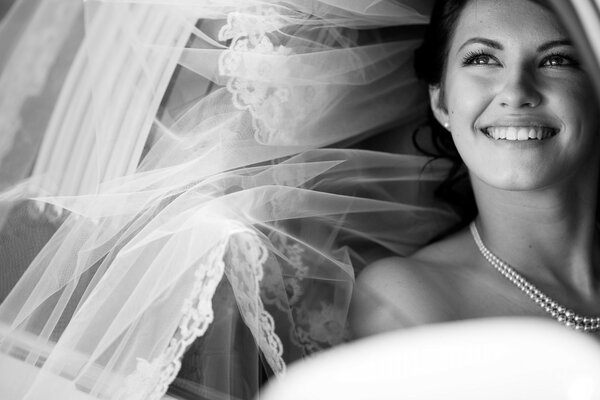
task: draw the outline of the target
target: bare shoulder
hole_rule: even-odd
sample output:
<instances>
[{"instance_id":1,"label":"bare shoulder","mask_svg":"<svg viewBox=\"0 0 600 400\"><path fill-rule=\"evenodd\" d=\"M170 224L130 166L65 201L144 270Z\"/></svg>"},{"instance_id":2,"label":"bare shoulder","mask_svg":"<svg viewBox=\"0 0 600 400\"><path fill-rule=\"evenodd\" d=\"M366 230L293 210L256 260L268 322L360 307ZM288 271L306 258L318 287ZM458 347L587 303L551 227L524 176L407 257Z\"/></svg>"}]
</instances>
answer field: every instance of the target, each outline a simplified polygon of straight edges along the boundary
<instances>
[{"instance_id":1,"label":"bare shoulder","mask_svg":"<svg viewBox=\"0 0 600 400\"><path fill-rule=\"evenodd\" d=\"M431 275L436 266L411 257L407 258L394 257L379 260L368 266L357 278L351 311L351 323L353 332L357 337L361 337L392 330L437 322L445 320L442 304L442 300L434 287L435 283Z\"/></svg>"},{"instance_id":2,"label":"bare shoulder","mask_svg":"<svg viewBox=\"0 0 600 400\"><path fill-rule=\"evenodd\" d=\"M351 323L354 334L360 337L391 330L457 319L457 311L460 300L458 295L466 262L467 252L462 248L464 239L458 234L424 248L410 257L396 257L381 259L371 264L357 277L356 288L351 311Z\"/></svg>"}]
</instances>

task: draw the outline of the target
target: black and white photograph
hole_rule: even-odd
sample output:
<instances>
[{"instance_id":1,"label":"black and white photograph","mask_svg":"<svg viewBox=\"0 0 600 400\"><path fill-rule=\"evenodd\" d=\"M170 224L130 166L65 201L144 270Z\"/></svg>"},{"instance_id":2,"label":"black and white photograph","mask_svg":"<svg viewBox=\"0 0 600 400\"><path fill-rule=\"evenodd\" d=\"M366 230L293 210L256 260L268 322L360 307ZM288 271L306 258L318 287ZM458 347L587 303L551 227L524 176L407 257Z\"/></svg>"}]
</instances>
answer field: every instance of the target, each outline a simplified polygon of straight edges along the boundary
<instances>
[{"instance_id":1,"label":"black and white photograph","mask_svg":"<svg viewBox=\"0 0 600 400\"><path fill-rule=\"evenodd\" d=\"M0 400L600 400L600 0L0 0Z\"/></svg>"}]
</instances>

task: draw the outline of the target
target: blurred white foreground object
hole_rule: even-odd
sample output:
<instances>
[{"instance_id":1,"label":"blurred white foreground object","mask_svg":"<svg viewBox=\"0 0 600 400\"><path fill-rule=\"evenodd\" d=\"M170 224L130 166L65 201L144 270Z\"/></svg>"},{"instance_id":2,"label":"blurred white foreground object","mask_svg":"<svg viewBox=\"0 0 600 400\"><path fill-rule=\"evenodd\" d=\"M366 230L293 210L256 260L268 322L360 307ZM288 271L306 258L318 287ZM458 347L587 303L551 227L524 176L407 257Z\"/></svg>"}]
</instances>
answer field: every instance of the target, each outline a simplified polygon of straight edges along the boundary
<instances>
[{"instance_id":1,"label":"blurred white foreground object","mask_svg":"<svg viewBox=\"0 0 600 400\"><path fill-rule=\"evenodd\" d=\"M489 319L431 326L377 336L343 346L292 366L284 378L275 380L261 395L261 400L402 399L461 399L513 400L554 399L577 400L600 399L600 343L596 337L569 330L553 322L529 319Z\"/></svg>"}]
</instances>

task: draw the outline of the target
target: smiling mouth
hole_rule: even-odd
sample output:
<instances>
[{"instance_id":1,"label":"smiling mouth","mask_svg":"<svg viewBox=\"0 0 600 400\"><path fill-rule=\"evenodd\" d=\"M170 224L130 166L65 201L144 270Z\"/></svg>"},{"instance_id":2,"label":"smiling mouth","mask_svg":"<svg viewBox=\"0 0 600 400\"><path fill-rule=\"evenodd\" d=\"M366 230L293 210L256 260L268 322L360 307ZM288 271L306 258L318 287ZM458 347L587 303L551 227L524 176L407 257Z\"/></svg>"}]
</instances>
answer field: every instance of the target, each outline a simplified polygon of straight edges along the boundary
<instances>
[{"instance_id":1,"label":"smiling mouth","mask_svg":"<svg viewBox=\"0 0 600 400\"><path fill-rule=\"evenodd\" d=\"M480 131L490 138L496 140L518 141L539 140L545 140L554 137L559 132L558 129L547 127L541 127L525 126L521 127L511 126L499 126L497 127L490 127L482 129Z\"/></svg>"}]
</instances>

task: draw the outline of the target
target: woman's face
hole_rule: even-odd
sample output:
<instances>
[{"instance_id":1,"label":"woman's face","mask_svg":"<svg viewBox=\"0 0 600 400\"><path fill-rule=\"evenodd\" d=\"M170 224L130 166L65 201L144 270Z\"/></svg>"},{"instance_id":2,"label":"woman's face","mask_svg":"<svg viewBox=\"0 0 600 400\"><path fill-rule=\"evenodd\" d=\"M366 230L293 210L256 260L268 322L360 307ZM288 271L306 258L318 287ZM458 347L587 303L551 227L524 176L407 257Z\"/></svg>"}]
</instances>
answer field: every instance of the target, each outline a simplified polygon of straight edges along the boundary
<instances>
[{"instance_id":1,"label":"woman's face","mask_svg":"<svg viewBox=\"0 0 600 400\"><path fill-rule=\"evenodd\" d=\"M445 97L440 105L440 88L431 88L432 107L440 123L448 123L456 146L473 176L495 187L510 190L531 190L548 186L586 172L594 163L600 126L598 115L600 111L594 99L591 83L579 64L579 57L559 23L550 11L530 1L524 0L472 0L464 9L459 19L449 51L444 81Z\"/></svg>"}]
</instances>

